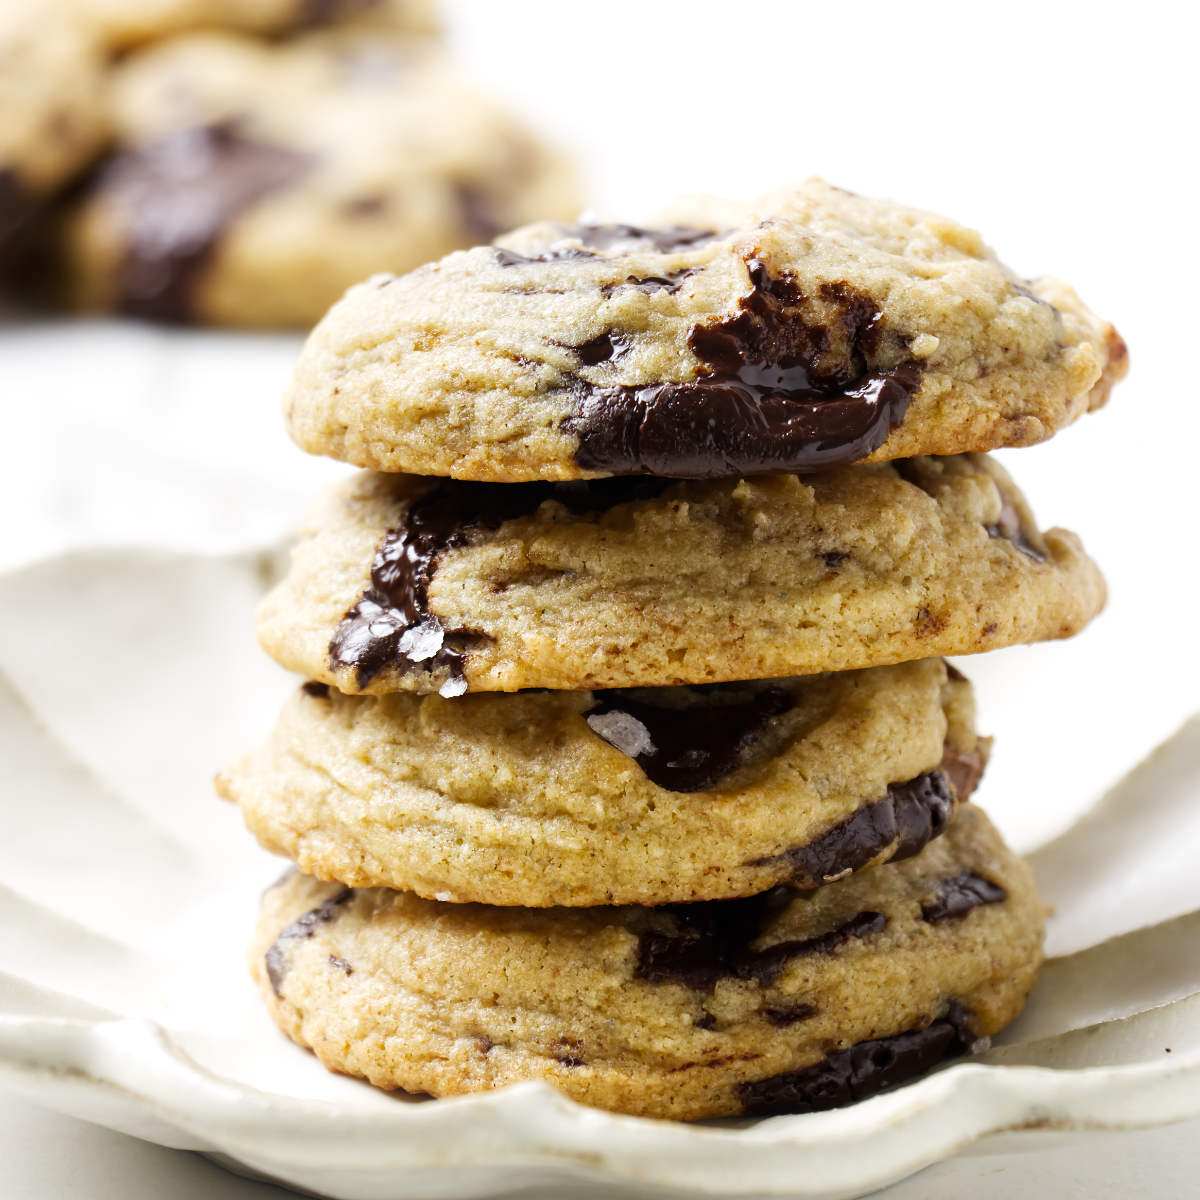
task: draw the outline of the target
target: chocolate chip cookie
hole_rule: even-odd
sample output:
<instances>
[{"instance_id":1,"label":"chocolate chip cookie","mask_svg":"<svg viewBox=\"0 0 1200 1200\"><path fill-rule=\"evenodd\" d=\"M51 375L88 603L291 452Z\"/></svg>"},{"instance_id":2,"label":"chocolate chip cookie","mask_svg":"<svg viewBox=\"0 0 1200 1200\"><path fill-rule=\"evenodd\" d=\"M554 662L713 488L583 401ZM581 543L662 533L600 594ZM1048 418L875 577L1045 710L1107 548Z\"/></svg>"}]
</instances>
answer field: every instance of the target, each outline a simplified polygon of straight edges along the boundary
<instances>
[{"instance_id":1,"label":"chocolate chip cookie","mask_svg":"<svg viewBox=\"0 0 1200 1200\"><path fill-rule=\"evenodd\" d=\"M58 0L0 4L0 254L26 231L30 219L43 201L87 166L105 142L108 127L104 102L103 56L87 25L74 17Z\"/></svg>"},{"instance_id":2,"label":"chocolate chip cookie","mask_svg":"<svg viewBox=\"0 0 1200 1200\"><path fill-rule=\"evenodd\" d=\"M973 731L973 699L966 680L936 659L864 671L694 688L484 695L448 700L434 696L349 697L318 683L306 683L288 703L269 742L218 777L218 791L239 804L248 825L265 846L291 858L308 873L354 886L389 886L439 900L525 906L651 904L724 899L760 893L781 882L811 889L878 862L910 856L943 831L982 773L988 744Z\"/></svg>"},{"instance_id":3,"label":"chocolate chip cookie","mask_svg":"<svg viewBox=\"0 0 1200 1200\"><path fill-rule=\"evenodd\" d=\"M843 670L1066 636L1080 629L1104 604L1104 582L1073 533L1038 530L1024 501L1000 467L985 456L951 456L742 480L678 481L643 478L500 485L363 473L334 488L309 516L287 577L263 602L258 613L259 642L279 663L348 693L506 691L535 687L568 689L670 686Z\"/></svg>"},{"instance_id":4,"label":"chocolate chip cookie","mask_svg":"<svg viewBox=\"0 0 1200 1200\"><path fill-rule=\"evenodd\" d=\"M428 258L492 237L510 224L544 214L569 215L577 206L573 171L567 162L473 90L433 45L410 38L329 30L276 45L230 34L199 34L158 45L125 61L113 82L118 149L64 222L61 238L69 299L84 309L114 309L149 318L260 327L309 325L352 283L380 269L405 270Z\"/></svg>"},{"instance_id":5,"label":"chocolate chip cookie","mask_svg":"<svg viewBox=\"0 0 1200 1200\"><path fill-rule=\"evenodd\" d=\"M696 478L736 476L1033 444L1100 405L1126 368L1126 347L1110 325L1090 312L1068 286L1050 279L1023 279L1001 263L976 233L938 216L858 196L814 180L745 208L713 202L680 206L653 226L540 224L396 278L382 275L352 290L316 328L300 361L285 404L289 430L302 448L374 469L502 482L640 474Z\"/></svg>"},{"instance_id":6,"label":"chocolate chip cookie","mask_svg":"<svg viewBox=\"0 0 1200 1200\"><path fill-rule=\"evenodd\" d=\"M386 889L355 890L292 873L265 895L251 964L272 1017L291 1038L312 1049L326 1066L382 1086L442 1096L485 1090L524 1080L543 1080L584 1103L627 1113L680 1119L813 1111L846 1104L902 1083L951 1056L977 1048L1021 1011L1041 958L1042 912L1028 868L1007 849L980 811L968 804L949 830L914 857L867 870L808 894L780 888L746 899L653 908L527 909L441 903Z\"/></svg>"}]
</instances>

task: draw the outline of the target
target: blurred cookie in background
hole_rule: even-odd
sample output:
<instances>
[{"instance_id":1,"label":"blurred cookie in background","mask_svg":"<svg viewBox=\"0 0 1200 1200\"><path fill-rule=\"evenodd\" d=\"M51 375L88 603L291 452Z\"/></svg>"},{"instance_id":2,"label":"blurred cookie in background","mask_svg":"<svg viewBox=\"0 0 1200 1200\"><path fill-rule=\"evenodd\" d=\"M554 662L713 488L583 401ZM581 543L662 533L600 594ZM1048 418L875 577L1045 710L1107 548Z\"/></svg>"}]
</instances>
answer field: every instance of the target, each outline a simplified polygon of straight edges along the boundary
<instances>
[{"instance_id":1,"label":"blurred cookie in background","mask_svg":"<svg viewBox=\"0 0 1200 1200\"><path fill-rule=\"evenodd\" d=\"M473 89L431 42L376 31L328 30L276 44L234 34L198 34L165 42L127 58L113 74L111 108L118 148L66 212L60 232L67 299L82 309L116 310L157 319L259 327L308 326L351 284L380 271L402 272L537 217L570 217L580 207L574 172L566 161Z\"/></svg>"},{"instance_id":2,"label":"blurred cookie in background","mask_svg":"<svg viewBox=\"0 0 1200 1200\"><path fill-rule=\"evenodd\" d=\"M170 36L204 30L228 30L267 35L287 34L334 24L353 23L417 34L431 34L438 31L433 0L68 0L76 12L88 21L111 51L122 51Z\"/></svg>"},{"instance_id":3,"label":"blurred cookie in background","mask_svg":"<svg viewBox=\"0 0 1200 1200\"><path fill-rule=\"evenodd\" d=\"M103 146L107 133L107 117L103 97L103 54L85 26L59 3L44 0L0 0L0 257L4 256L46 198L88 165Z\"/></svg>"}]
</instances>

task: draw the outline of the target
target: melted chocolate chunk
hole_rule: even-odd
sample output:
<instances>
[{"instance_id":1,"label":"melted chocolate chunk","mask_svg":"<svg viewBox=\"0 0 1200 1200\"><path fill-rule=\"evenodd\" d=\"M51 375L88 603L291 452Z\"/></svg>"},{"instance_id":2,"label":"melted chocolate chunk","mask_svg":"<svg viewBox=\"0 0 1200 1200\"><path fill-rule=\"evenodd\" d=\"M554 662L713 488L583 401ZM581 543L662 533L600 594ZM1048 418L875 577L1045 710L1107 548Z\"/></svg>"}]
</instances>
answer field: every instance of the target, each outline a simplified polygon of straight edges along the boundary
<instances>
[{"instance_id":1,"label":"melted chocolate chunk","mask_svg":"<svg viewBox=\"0 0 1200 1200\"><path fill-rule=\"evenodd\" d=\"M751 291L741 299L737 316L691 328L688 345L710 370L693 382L601 387L576 379L575 412L563 421L563 429L579 438L576 461L587 470L701 478L816 469L861 459L879 447L902 418L921 383L921 368L913 362L878 371L865 368L866 356L879 346L881 314L868 296L841 282L824 283L817 291L825 313L819 321L810 314L810 300L791 279L772 276L760 260L749 259Z\"/></svg>"},{"instance_id":2,"label":"melted chocolate chunk","mask_svg":"<svg viewBox=\"0 0 1200 1200\"><path fill-rule=\"evenodd\" d=\"M774 1114L815 1112L845 1106L903 1084L944 1061L972 1050L974 1040L969 1029L969 1015L959 1004L952 1004L947 1015L921 1028L886 1037L864 1041L842 1051L834 1052L813 1067L739 1085L739 1093L746 1115L765 1116Z\"/></svg>"},{"instance_id":3,"label":"melted chocolate chunk","mask_svg":"<svg viewBox=\"0 0 1200 1200\"><path fill-rule=\"evenodd\" d=\"M882 932L887 928L888 918L883 913L864 911L830 932L807 939L782 942L745 956L740 964L739 977L755 979L761 986L773 984L789 960L796 957L830 954L850 940L865 938Z\"/></svg>"},{"instance_id":4,"label":"melted chocolate chunk","mask_svg":"<svg viewBox=\"0 0 1200 1200\"><path fill-rule=\"evenodd\" d=\"M601 334L574 348L582 364L592 366L602 362L615 360L624 356L630 348L631 340L628 335L613 331Z\"/></svg>"},{"instance_id":5,"label":"melted chocolate chunk","mask_svg":"<svg viewBox=\"0 0 1200 1200\"><path fill-rule=\"evenodd\" d=\"M887 918L882 914L864 911L828 933L808 939L783 942L758 951L749 948L760 937L772 918L797 899L791 888L778 887L762 894L742 899L666 906L656 911L675 925L672 931L645 930L640 936L637 974L650 982L678 982L696 991L710 992L720 979L730 977L756 981L763 987L771 985L789 961L798 957L829 954L849 940L870 936L886 928Z\"/></svg>"},{"instance_id":6,"label":"melted chocolate chunk","mask_svg":"<svg viewBox=\"0 0 1200 1200\"><path fill-rule=\"evenodd\" d=\"M929 923L936 924L947 920L960 918L979 906L1003 902L1007 897L1007 892L1003 887L973 872L965 872L957 876L943 880L938 884L931 902L922 907L922 918Z\"/></svg>"},{"instance_id":7,"label":"melted chocolate chunk","mask_svg":"<svg viewBox=\"0 0 1200 1200\"><path fill-rule=\"evenodd\" d=\"M117 155L98 175L98 188L118 210L125 235L125 249L117 280L119 308L128 313L158 319L186 322L191 316L195 290L221 237L232 221L267 195L295 183L312 167L312 157L287 148L253 140L239 133L231 122L179 131L142 148Z\"/></svg>"},{"instance_id":8,"label":"melted chocolate chunk","mask_svg":"<svg viewBox=\"0 0 1200 1200\"><path fill-rule=\"evenodd\" d=\"M790 849L781 854L750 860L748 866L767 866L782 862L788 863L792 885L805 888L815 888L869 864L881 852L894 845L893 861L914 856L931 840L943 833L954 810L955 798L946 775L939 768L903 783L890 785L884 798L865 806L806 845Z\"/></svg>"},{"instance_id":9,"label":"melted chocolate chunk","mask_svg":"<svg viewBox=\"0 0 1200 1200\"><path fill-rule=\"evenodd\" d=\"M769 721L793 707L794 697L783 688L769 687L753 693L749 698L722 703L720 687L700 692L691 688L691 695L700 695L713 702L689 707L666 707L633 698L621 690L594 692L598 703L584 714L589 727L606 742L635 760L651 782L674 792L697 792L709 788L738 766L744 750L761 734Z\"/></svg>"},{"instance_id":10,"label":"melted chocolate chunk","mask_svg":"<svg viewBox=\"0 0 1200 1200\"><path fill-rule=\"evenodd\" d=\"M602 285L600 291L603 297L608 298L620 291L627 289L637 290L649 294L661 291L676 293L684 281L694 273L694 268L686 268L660 276L650 276L640 277L631 275L621 282Z\"/></svg>"},{"instance_id":11,"label":"melted chocolate chunk","mask_svg":"<svg viewBox=\"0 0 1200 1200\"><path fill-rule=\"evenodd\" d=\"M684 249L710 240L718 235L712 231L677 226L653 229L617 224L596 225L592 224L557 225L558 236L564 240L578 241L581 246L570 246L547 250L542 254L527 256L509 249L496 249L497 265L509 267L533 263L592 259L600 251L607 250L620 243L642 243L639 247L663 253Z\"/></svg>"},{"instance_id":12,"label":"melted chocolate chunk","mask_svg":"<svg viewBox=\"0 0 1200 1200\"><path fill-rule=\"evenodd\" d=\"M947 746L939 769L948 777L954 790L955 797L960 804L966 802L974 792L984 772L986 761L982 752L977 748L967 751L955 750Z\"/></svg>"},{"instance_id":13,"label":"melted chocolate chunk","mask_svg":"<svg viewBox=\"0 0 1200 1200\"><path fill-rule=\"evenodd\" d=\"M385 535L373 559L368 590L341 620L329 644L329 655L332 668L354 667L359 686L363 687L390 665L405 671L447 669L451 677L442 694L455 695L466 691L463 668L467 656L461 644L479 635L465 629L447 630L429 609L428 588L443 553L466 542L477 529L496 529L506 521L532 514L545 500L556 500L577 515L600 513L624 502L655 497L671 485L669 480L639 480L634 488L620 480L575 481L567 483L497 484L439 480L404 508L400 524Z\"/></svg>"},{"instance_id":14,"label":"melted chocolate chunk","mask_svg":"<svg viewBox=\"0 0 1200 1200\"><path fill-rule=\"evenodd\" d=\"M353 889L346 888L325 901L318 907L306 913L285 928L265 954L265 963L268 979L277 998L282 995L282 984L288 969L288 943L297 940L312 938L320 925L332 922L339 914L339 909L353 897Z\"/></svg>"},{"instance_id":15,"label":"melted chocolate chunk","mask_svg":"<svg viewBox=\"0 0 1200 1200\"><path fill-rule=\"evenodd\" d=\"M330 690L329 685L316 681L306 681L301 687L301 691L312 698L326 700L330 699Z\"/></svg>"},{"instance_id":16,"label":"melted chocolate chunk","mask_svg":"<svg viewBox=\"0 0 1200 1200\"><path fill-rule=\"evenodd\" d=\"M1019 551L1036 562L1046 562L1046 555L1032 543L1019 513L1012 499L1002 492L1002 507L1000 517L996 523L985 527L990 537L1006 539Z\"/></svg>"},{"instance_id":17,"label":"melted chocolate chunk","mask_svg":"<svg viewBox=\"0 0 1200 1200\"><path fill-rule=\"evenodd\" d=\"M778 1027L786 1027L814 1017L818 1011L815 1005L808 1003L801 1003L793 1006L783 1007L769 1007L762 1009L762 1014L769 1024Z\"/></svg>"},{"instance_id":18,"label":"melted chocolate chunk","mask_svg":"<svg viewBox=\"0 0 1200 1200\"><path fill-rule=\"evenodd\" d=\"M608 250L619 244L633 242L661 253L669 253L702 244L719 236L714 231L680 226L648 228L622 224L576 224L562 227L562 236L576 239L591 250Z\"/></svg>"}]
</instances>

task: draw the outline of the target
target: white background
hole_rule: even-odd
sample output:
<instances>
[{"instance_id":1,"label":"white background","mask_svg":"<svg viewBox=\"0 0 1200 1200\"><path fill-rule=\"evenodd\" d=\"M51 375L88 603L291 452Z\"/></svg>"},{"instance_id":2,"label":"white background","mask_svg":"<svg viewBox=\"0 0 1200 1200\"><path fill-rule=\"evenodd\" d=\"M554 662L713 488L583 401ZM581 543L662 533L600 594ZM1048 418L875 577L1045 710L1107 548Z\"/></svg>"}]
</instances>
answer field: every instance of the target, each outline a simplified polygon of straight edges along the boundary
<instances>
[{"instance_id":1,"label":"white background","mask_svg":"<svg viewBox=\"0 0 1200 1200\"><path fill-rule=\"evenodd\" d=\"M976 226L1021 274L1059 273L1121 330L1131 346L1133 371L1108 408L1043 447L1004 456L1044 521L1078 529L1111 580L1110 610L1076 643L1002 653L968 668L981 690L984 725L1001 735L984 800L1020 845L1058 827L1197 705L1195 447L1200 408L1195 364L1197 307L1195 22L1180 6L1023 3L999 5L616 0L603 4L461 1L447 5L456 49L480 85L523 112L582 160L594 209L603 217L637 221L680 191L749 195L815 173L849 188L940 210ZM340 468L305 458L288 446L277 419L278 393L298 340L156 330L102 322L0 328L0 381L6 461L0 477L0 565L81 543L145 541L212 548L267 542L283 534L316 485ZM0 1111L0 1140L16 1196L95 1195L162 1194L177 1158L181 1195L214 1194L224 1178L187 1160L53 1118ZM1190 1158L1195 1129L1122 1141L1128 1152L1087 1151L1093 1164L1120 1159L1129 1175L1087 1170L1085 1195L1183 1194L1169 1174ZM1050 1192L1032 1181L1051 1163L1004 1159L1005 1191L978 1191L996 1172L976 1158L943 1169L948 1195L965 1178L980 1196ZM103 1163L113 1190L78 1185L85 1162Z\"/></svg>"}]
</instances>

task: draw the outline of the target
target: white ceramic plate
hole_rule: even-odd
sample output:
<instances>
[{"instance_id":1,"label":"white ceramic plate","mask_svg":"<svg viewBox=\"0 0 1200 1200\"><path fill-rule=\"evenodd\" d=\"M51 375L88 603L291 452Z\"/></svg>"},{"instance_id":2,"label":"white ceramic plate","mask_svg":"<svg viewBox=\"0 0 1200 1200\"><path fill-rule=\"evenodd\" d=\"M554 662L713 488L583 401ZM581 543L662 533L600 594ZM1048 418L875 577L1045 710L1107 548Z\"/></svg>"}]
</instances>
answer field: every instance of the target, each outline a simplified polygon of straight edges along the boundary
<instances>
[{"instance_id":1,"label":"white ceramic plate","mask_svg":"<svg viewBox=\"0 0 1200 1200\"><path fill-rule=\"evenodd\" d=\"M1027 1013L994 1051L896 1092L835 1113L692 1127L618 1117L577 1106L538 1084L449 1102L401 1099L327 1072L275 1030L258 1005L242 961L259 891L281 868L252 844L234 813L211 796L210 776L226 759L265 733L291 681L255 651L249 611L271 568L271 555L210 556L99 550L60 557L0 575L0 760L3 764L4 837L0 840L0 1080L41 1103L168 1146L196 1149L303 1189L348 1200L495 1196L530 1185L625 1196L854 1196L879 1187L997 1130L1138 1127L1200 1114L1200 885L1191 867L1200 851L1200 722L1192 721L1108 795L1101 808L1034 856L1044 891L1053 906L1049 963ZM1061 703L1006 683L1025 670L1019 653L971 663L991 729L1002 736L1048 721ZM1018 843L1050 800L1031 787L1042 775L1029 759L1030 795L983 798ZM1051 745L1059 753L1087 755L1088 728L1065 723Z\"/></svg>"}]
</instances>

